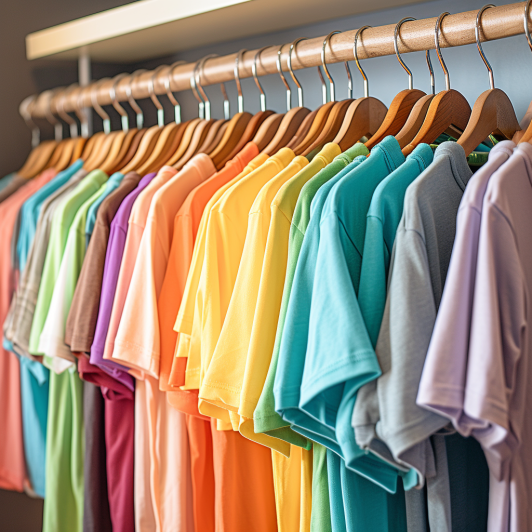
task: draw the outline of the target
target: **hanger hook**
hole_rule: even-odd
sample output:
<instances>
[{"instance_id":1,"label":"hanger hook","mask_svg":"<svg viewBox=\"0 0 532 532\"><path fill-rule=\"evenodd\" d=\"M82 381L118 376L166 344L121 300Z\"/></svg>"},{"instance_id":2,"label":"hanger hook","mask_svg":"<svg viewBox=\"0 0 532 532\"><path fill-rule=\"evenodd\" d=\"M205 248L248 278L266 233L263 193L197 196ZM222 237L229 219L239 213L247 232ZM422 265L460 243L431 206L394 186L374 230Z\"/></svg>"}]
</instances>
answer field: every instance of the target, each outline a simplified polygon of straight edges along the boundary
<instances>
[{"instance_id":1,"label":"hanger hook","mask_svg":"<svg viewBox=\"0 0 532 532\"><path fill-rule=\"evenodd\" d=\"M525 6L524 17L524 25L525 33L527 40L528 44L532 52L532 38L528 25L529 16L530 12L530 8L532 3L532 0L528 0Z\"/></svg>"},{"instance_id":2,"label":"hanger hook","mask_svg":"<svg viewBox=\"0 0 532 532\"><path fill-rule=\"evenodd\" d=\"M201 96L197 89L196 78L196 70L201 60L198 60L195 64L193 70L190 80L191 89L194 95L198 102L198 115L200 119L205 119L205 102Z\"/></svg>"},{"instance_id":3,"label":"hanger hook","mask_svg":"<svg viewBox=\"0 0 532 532\"><path fill-rule=\"evenodd\" d=\"M287 91L286 93L287 111L291 110L291 90L282 70L281 58L282 54L282 49L284 45L281 45L277 53L277 58L276 62L277 68L284 85L285 85Z\"/></svg>"},{"instance_id":4,"label":"hanger hook","mask_svg":"<svg viewBox=\"0 0 532 532\"><path fill-rule=\"evenodd\" d=\"M88 121L86 116L83 112L81 106L81 100L83 96L83 88L80 88L79 92L74 105L76 115L80 121L81 136L84 138L89 138L89 128Z\"/></svg>"},{"instance_id":5,"label":"hanger hook","mask_svg":"<svg viewBox=\"0 0 532 532\"><path fill-rule=\"evenodd\" d=\"M225 121L230 119L230 103L226 90L225 83L221 82L220 84L220 88L222 93L223 101L224 117Z\"/></svg>"},{"instance_id":6,"label":"hanger hook","mask_svg":"<svg viewBox=\"0 0 532 532\"><path fill-rule=\"evenodd\" d=\"M430 80L431 86L431 92L434 96L435 92L435 81L434 72L432 64L429 50L426 50L426 61L429 71Z\"/></svg>"},{"instance_id":7,"label":"hanger hook","mask_svg":"<svg viewBox=\"0 0 532 532\"><path fill-rule=\"evenodd\" d=\"M195 68L195 72L197 68L196 79L196 83L198 91L202 94L202 98L205 102L205 118L210 121L211 117L211 106L210 101L201 83L201 78L203 75L204 66L207 60L218 56L218 54L209 54L203 58Z\"/></svg>"},{"instance_id":8,"label":"hanger hook","mask_svg":"<svg viewBox=\"0 0 532 532\"><path fill-rule=\"evenodd\" d=\"M399 62L403 68L407 73L409 77L409 89L412 90L413 88L413 75L411 71L404 62L401 57L399 52L398 45L398 38L402 24L408 21L414 21L418 19L411 17L405 17L399 21L395 27L394 32L394 47L397 58Z\"/></svg>"},{"instance_id":9,"label":"hanger hook","mask_svg":"<svg viewBox=\"0 0 532 532\"><path fill-rule=\"evenodd\" d=\"M290 74L295 83L297 87L298 95L298 106L303 108L303 90L301 85L294 73L292 67L292 53L296 48L297 44L302 41L306 40L308 39L303 37L297 39L291 43L288 56L288 60L287 62Z\"/></svg>"},{"instance_id":10,"label":"hanger hook","mask_svg":"<svg viewBox=\"0 0 532 532\"><path fill-rule=\"evenodd\" d=\"M38 95L33 95L28 97L21 103L19 107L19 111L27 126L31 130L32 138L31 143L32 149L39 145L40 141L40 131L37 125L33 122L30 109L35 103Z\"/></svg>"},{"instance_id":11,"label":"hanger hook","mask_svg":"<svg viewBox=\"0 0 532 532\"><path fill-rule=\"evenodd\" d=\"M123 107L118 101L116 94L116 86L118 85L119 81L128 76L128 73L122 73L113 78L113 82L109 92L113 107L114 107L121 117L121 121L122 129L125 133L129 131L129 118L127 113Z\"/></svg>"},{"instance_id":12,"label":"hanger hook","mask_svg":"<svg viewBox=\"0 0 532 532\"><path fill-rule=\"evenodd\" d=\"M50 124L54 126L54 137L56 142L62 141L63 137L63 125L57 119L53 114L51 108L54 97L57 90L49 90L41 94L46 95L47 100L46 105L46 118Z\"/></svg>"},{"instance_id":13,"label":"hanger hook","mask_svg":"<svg viewBox=\"0 0 532 532\"><path fill-rule=\"evenodd\" d=\"M262 112L266 111L266 95L261 85L257 75L257 60L260 59L260 54L270 46L266 46L258 50L255 54L252 66L252 74L255 82L260 92L260 108Z\"/></svg>"},{"instance_id":14,"label":"hanger hook","mask_svg":"<svg viewBox=\"0 0 532 532\"><path fill-rule=\"evenodd\" d=\"M333 35L341 33L341 32L337 30L329 33L325 38L323 42L321 54L321 60L322 66L326 74L329 81L330 101L336 101L335 96L335 84L328 70L325 58L325 50L328 43L330 48L330 40Z\"/></svg>"},{"instance_id":15,"label":"hanger hook","mask_svg":"<svg viewBox=\"0 0 532 532\"><path fill-rule=\"evenodd\" d=\"M155 92L154 85L155 80L157 76L161 69L166 67L163 65L159 65L153 72L150 78L148 86L150 98L154 104L157 110L157 120L159 128L164 126L164 109L161 103L157 97Z\"/></svg>"},{"instance_id":16,"label":"hanger hook","mask_svg":"<svg viewBox=\"0 0 532 532\"><path fill-rule=\"evenodd\" d=\"M370 28L372 27L367 25L358 29L354 40L353 49L354 57L357 67L363 78L364 82L364 97L368 97L369 93L369 84L368 79L364 71L361 66L358 58L357 49L357 44L359 35L366 29Z\"/></svg>"},{"instance_id":17,"label":"hanger hook","mask_svg":"<svg viewBox=\"0 0 532 532\"><path fill-rule=\"evenodd\" d=\"M448 12L442 12L437 19L435 27L435 45L438 58L443 71L445 76L446 90L450 90L450 79L449 72L447 68L440 50L439 39L441 29L441 25L444 17L451 14Z\"/></svg>"},{"instance_id":18,"label":"hanger hook","mask_svg":"<svg viewBox=\"0 0 532 532\"><path fill-rule=\"evenodd\" d=\"M134 99L132 95L132 86L136 78L146 71L145 69L140 69L131 74L131 78L129 83L126 87L126 94L130 105L136 113L136 119L137 129L142 129L144 125L144 116L142 110L139 106Z\"/></svg>"},{"instance_id":19,"label":"hanger hook","mask_svg":"<svg viewBox=\"0 0 532 532\"><path fill-rule=\"evenodd\" d=\"M491 4L487 4L480 9L477 14L475 28L475 36L478 50L481 57L485 65L488 70L490 83L490 88L493 89L495 88L494 83L494 79L493 70L483 51L481 44L480 38L481 24L481 19L483 12L489 8L496 7L495 5Z\"/></svg>"},{"instance_id":20,"label":"hanger hook","mask_svg":"<svg viewBox=\"0 0 532 532\"><path fill-rule=\"evenodd\" d=\"M176 125L181 123L181 108L179 103L175 97L171 89L171 82L173 78L173 74L176 67L181 65L186 64L186 61L178 61L173 63L169 69L168 76L164 79L164 84L167 96L174 107L174 116Z\"/></svg>"},{"instance_id":21,"label":"hanger hook","mask_svg":"<svg viewBox=\"0 0 532 532\"><path fill-rule=\"evenodd\" d=\"M105 134L109 134L111 130L110 118L108 114L100 105L98 101L97 96L98 90L101 84L107 80L106 78L101 80L97 81L91 91L91 100L92 106L103 120L103 127Z\"/></svg>"},{"instance_id":22,"label":"hanger hook","mask_svg":"<svg viewBox=\"0 0 532 532\"><path fill-rule=\"evenodd\" d=\"M57 112L64 121L69 124L70 128L70 134L72 138L77 138L79 134L78 131L77 122L64 111L64 105L66 97L71 93L73 89L77 87L77 84L71 84L59 97L59 101L56 107Z\"/></svg>"},{"instance_id":23,"label":"hanger hook","mask_svg":"<svg viewBox=\"0 0 532 532\"><path fill-rule=\"evenodd\" d=\"M239 73L239 62L242 62L244 53L248 51L246 49L242 49L236 54L235 61L234 71L236 86L237 84L238 98L238 112L243 114L244 110L244 102Z\"/></svg>"}]
</instances>

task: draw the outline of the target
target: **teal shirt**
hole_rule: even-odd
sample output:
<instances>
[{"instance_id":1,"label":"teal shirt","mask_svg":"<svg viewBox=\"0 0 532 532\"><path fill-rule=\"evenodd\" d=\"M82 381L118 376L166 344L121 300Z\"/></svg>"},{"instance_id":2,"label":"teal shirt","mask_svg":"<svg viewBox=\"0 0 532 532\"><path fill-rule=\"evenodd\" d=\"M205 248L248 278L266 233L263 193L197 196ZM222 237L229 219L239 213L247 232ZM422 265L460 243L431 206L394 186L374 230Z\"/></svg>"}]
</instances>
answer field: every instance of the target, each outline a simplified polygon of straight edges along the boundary
<instances>
[{"instance_id":1,"label":"teal shirt","mask_svg":"<svg viewBox=\"0 0 532 532\"><path fill-rule=\"evenodd\" d=\"M40 214L42 205L46 199L67 182L71 179L71 177L83 167L83 162L80 158L65 170L59 173L50 181L42 187L25 202L21 208L21 224L17 244L17 250L19 270L22 272L24 270L31 245L34 237L38 219Z\"/></svg>"},{"instance_id":2,"label":"teal shirt","mask_svg":"<svg viewBox=\"0 0 532 532\"><path fill-rule=\"evenodd\" d=\"M13 179L16 175L16 174L17 173L13 172L9 174L8 174L1 178L0 179L0 191L6 187Z\"/></svg>"},{"instance_id":3,"label":"teal shirt","mask_svg":"<svg viewBox=\"0 0 532 532\"><path fill-rule=\"evenodd\" d=\"M91 237L95 226L98 209L106 197L110 195L113 191L117 189L124 177L124 175L116 171L108 180L105 184L105 189L101 195L91 206L87 214L85 230L86 245L88 246Z\"/></svg>"}]
</instances>

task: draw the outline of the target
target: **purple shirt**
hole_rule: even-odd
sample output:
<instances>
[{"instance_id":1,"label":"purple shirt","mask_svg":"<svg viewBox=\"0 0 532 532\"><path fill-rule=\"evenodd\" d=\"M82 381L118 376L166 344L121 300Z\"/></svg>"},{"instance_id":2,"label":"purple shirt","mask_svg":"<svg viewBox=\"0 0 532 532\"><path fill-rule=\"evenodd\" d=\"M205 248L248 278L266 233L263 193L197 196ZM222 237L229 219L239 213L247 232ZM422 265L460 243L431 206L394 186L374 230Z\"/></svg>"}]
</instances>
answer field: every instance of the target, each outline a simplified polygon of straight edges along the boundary
<instances>
[{"instance_id":1,"label":"purple shirt","mask_svg":"<svg viewBox=\"0 0 532 532\"><path fill-rule=\"evenodd\" d=\"M532 145L523 142L514 152L510 158L489 180L483 201L478 240L474 286L463 288L468 291L471 311L470 328L464 332L458 329L447 330L446 342L455 335L461 337L460 354L466 353L466 370L455 375L448 369L454 360L439 361L447 376L447 382L442 383L440 378L431 379L441 393L426 393L430 382L424 374L418 401L422 403L446 403L438 407L439 412L451 418L462 434L472 434L482 445L490 470L490 488L488 532L518 532L532 529L532 514L529 510L532 500L532 453L532 423L529 418L532 407L532 324L528 324L532 291ZM461 395L459 409L446 407L448 398ZM460 319L467 319L467 308L465 314L455 299L453 309ZM426 375L433 374L436 355L432 354L431 365L426 367ZM463 276L469 265L461 264L455 275ZM433 354L441 341L441 337L430 345ZM449 357L442 350L437 358Z\"/></svg>"},{"instance_id":2,"label":"purple shirt","mask_svg":"<svg viewBox=\"0 0 532 532\"><path fill-rule=\"evenodd\" d=\"M101 293L97 324L94 338L91 348L90 363L99 367L132 390L134 389L133 377L128 373L127 368L115 362L104 359L103 356L117 283L128 230L128 222L135 200L157 174L152 173L143 177L136 188L124 199L112 221L106 254Z\"/></svg>"}]
</instances>

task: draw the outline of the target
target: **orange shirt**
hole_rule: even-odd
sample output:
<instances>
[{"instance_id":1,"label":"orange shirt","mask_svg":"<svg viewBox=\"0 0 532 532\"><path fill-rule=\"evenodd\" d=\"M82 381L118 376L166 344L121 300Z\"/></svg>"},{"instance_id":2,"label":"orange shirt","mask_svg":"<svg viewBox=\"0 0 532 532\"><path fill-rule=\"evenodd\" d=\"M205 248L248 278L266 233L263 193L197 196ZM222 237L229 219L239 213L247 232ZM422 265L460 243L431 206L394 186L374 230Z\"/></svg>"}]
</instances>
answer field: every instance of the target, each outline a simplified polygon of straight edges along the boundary
<instances>
[{"instance_id":1,"label":"orange shirt","mask_svg":"<svg viewBox=\"0 0 532 532\"><path fill-rule=\"evenodd\" d=\"M166 273L158 303L160 326L160 369L159 384L161 390L174 392L167 395L168 399L172 405L181 410L198 415L197 406L197 393L193 392L177 391L175 387L169 386L169 380L172 364L181 362L180 369L183 379L186 366L186 358L174 358L174 353L177 340L177 334L173 327L186 283L197 232L205 207L215 192L239 174L252 159L258 155L258 147L250 141L236 157L226 164L222 170L194 189L189 195L181 207L174 221L174 233ZM183 402L191 405L192 411L187 408L183 409L178 406Z\"/></svg>"}]
</instances>

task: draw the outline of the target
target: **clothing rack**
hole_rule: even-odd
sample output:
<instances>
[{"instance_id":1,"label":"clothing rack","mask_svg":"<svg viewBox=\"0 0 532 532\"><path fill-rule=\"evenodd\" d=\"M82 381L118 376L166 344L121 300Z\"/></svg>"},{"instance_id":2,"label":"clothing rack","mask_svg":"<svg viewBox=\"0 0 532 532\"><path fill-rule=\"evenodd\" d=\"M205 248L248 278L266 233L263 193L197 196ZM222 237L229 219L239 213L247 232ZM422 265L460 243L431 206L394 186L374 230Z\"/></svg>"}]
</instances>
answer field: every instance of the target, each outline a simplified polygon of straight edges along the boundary
<instances>
[{"instance_id":1,"label":"clothing rack","mask_svg":"<svg viewBox=\"0 0 532 532\"><path fill-rule=\"evenodd\" d=\"M481 41L491 41L524 33L524 12L526 1L488 9L482 15ZM91 92L95 90L96 82L86 86L73 88L66 95L63 90L55 91L52 97L50 91L40 94L29 106L26 99L21 106L25 105L33 118L45 118L50 110L56 113L58 102L64 111L72 112L82 107L92 107ZM475 23L478 10L447 15L443 20L439 41L442 48L475 44ZM437 17L403 23L397 45L400 53L405 53L435 49L434 31ZM394 24L367 28L359 35L357 50L359 59L364 59L394 54ZM201 85L205 86L234 80L235 60L238 54L234 54L208 59L201 73ZM292 55L292 70L321 66L322 49L325 36L301 41ZM353 44L357 30L350 30L332 36L326 49L325 58L327 64L353 60ZM147 71L136 76L132 83L130 76L126 76L116 84L115 92L117 101L127 101L129 86L134 99L148 98L153 71ZM171 81L171 91L181 91L190 89L190 81L196 63L187 63L174 68ZM280 45L273 45L263 50L257 63L257 76L277 73L276 62ZM239 75L241 79L251 77L253 63L257 50L244 52L239 65ZM100 105L112 104L111 96L112 80L98 81L96 97ZM171 67L165 66L159 69L154 80L154 92L158 95L165 94L165 84ZM284 72L288 72L287 62L290 43L283 45L281 63Z\"/></svg>"}]
</instances>

